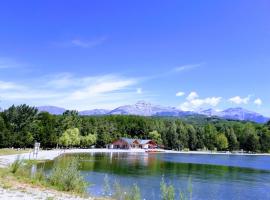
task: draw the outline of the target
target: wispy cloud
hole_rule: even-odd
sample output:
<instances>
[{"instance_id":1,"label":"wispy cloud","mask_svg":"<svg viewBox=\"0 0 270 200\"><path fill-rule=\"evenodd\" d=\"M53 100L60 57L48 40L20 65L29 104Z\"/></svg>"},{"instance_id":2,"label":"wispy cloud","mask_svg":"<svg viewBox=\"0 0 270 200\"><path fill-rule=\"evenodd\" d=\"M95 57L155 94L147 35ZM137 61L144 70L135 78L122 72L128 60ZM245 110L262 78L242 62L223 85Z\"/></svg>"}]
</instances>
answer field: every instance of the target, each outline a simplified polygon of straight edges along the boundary
<instances>
[{"instance_id":1,"label":"wispy cloud","mask_svg":"<svg viewBox=\"0 0 270 200\"><path fill-rule=\"evenodd\" d=\"M180 72L194 69L199 67L205 64L203 63L198 63L196 64L189 64L180 66L173 69L174 72Z\"/></svg>"},{"instance_id":2,"label":"wispy cloud","mask_svg":"<svg viewBox=\"0 0 270 200\"><path fill-rule=\"evenodd\" d=\"M92 48L103 44L108 38L104 36L100 36L102 37L97 37L89 39L83 39L78 37L64 42L60 42L54 43L57 45L55 46L64 47L71 47L88 48Z\"/></svg>"},{"instance_id":3,"label":"wispy cloud","mask_svg":"<svg viewBox=\"0 0 270 200\"><path fill-rule=\"evenodd\" d=\"M0 99L4 102L10 102L10 104L16 104L27 103L31 105L52 105L61 106L70 109L76 109L81 110L95 108L113 108L122 104L133 103L142 98L147 98L146 94L138 93L138 84L141 79L134 77L128 77L112 74L108 74L100 76L94 76L76 77L71 74L66 73L52 76L47 76L31 81L31 85L28 81L23 84L12 82L0 82Z\"/></svg>"},{"instance_id":4,"label":"wispy cloud","mask_svg":"<svg viewBox=\"0 0 270 200\"><path fill-rule=\"evenodd\" d=\"M72 92L70 97L73 99L78 100L83 99L100 96L105 95L109 95L107 94L113 95L114 92L119 92L125 90L130 86L135 85L136 81L137 80L132 79L128 79L110 76L106 76L104 77L98 77L94 79L92 83L87 85L84 87L79 89Z\"/></svg>"},{"instance_id":5,"label":"wispy cloud","mask_svg":"<svg viewBox=\"0 0 270 200\"><path fill-rule=\"evenodd\" d=\"M21 85L11 82L0 81L0 91L11 90L16 90L16 89L18 90L23 88Z\"/></svg>"},{"instance_id":6,"label":"wispy cloud","mask_svg":"<svg viewBox=\"0 0 270 200\"><path fill-rule=\"evenodd\" d=\"M206 63L199 63L195 64L190 64L184 65L177 67L172 68L166 71L165 70L159 73L160 74L156 74L149 76L145 77L145 79L155 79L162 78L174 75L178 73L180 73L186 71L192 70L204 65Z\"/></svg>"},{"instance_id":7,"label":"wispy cloud","mask_svg":"<svg viewBox=\"0 0 270 200\"><path fill-rule=\"evenodd\" d=\"M70 42L75 46L86 48L89 48L97 46L103 43L107 40L107 37L98 37L100 38L96 38L91 40L86 41L88 40L74 39Z\"/></svg>"}]
</instances>

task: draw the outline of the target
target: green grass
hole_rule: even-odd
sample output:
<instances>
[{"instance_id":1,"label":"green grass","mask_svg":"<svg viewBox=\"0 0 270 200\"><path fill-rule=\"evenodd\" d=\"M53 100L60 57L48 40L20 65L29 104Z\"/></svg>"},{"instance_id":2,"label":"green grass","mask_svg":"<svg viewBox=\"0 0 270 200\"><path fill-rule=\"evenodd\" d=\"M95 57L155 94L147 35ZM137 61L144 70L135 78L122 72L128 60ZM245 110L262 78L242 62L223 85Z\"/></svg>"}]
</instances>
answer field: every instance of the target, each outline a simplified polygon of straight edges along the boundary
<instances>
[{"instance_id":1,"label":"green grass","mask_svg":"<svg viewBox=\"0 0 270 200\"><path fill-rule=\"evenodd\" d=\"M37 161L27 160L22 160L18 157L10 166L9 168L0 168L0 186L4 188L10 186L8 180L17 181L30 184L37 186L40 186L70 193L82 196L86 196L86 190L87 182L85 182L83 178L80 174L78 170L78 164L76 160L67 161L64 165L56 162L55 166L50 174L46 176L42 167L38 168L35 173L31 173L31 167L37 164Z\"/></svg>"},{"instance_id":2,"label":"green grass","mask_svg":"<svg viewBox=\"0 0 270 200\"><path fill-rule=\"evenodd\" d=\"M54 200L54 197L47 197L46 200Z\"/></svg>"},{"instance_id":3,"label":"green grass","mask_svg":"<svg viewBox=\"0 0 270 200\"><path fill-rule=\"evenodd\" d=\"M14 186L20 186L20 184L22 184L24 188L27 184L29 187L34 186L41 189L42 192L45 188L48 189L52 189L60 191L62 191L61 188L54 186L49 182L48 177L45 176L42 169L38 170L35 176L31 176L30 170L29 167L33 163L38 163L35 161L22 161L23 165L20 165L20 166L16 172L14 173L11 172L10 168L0 168L0 187L4 188L5 189L14 188ZM71 190L72 191L65 191L65 193L78 196L84 197L88 197L87 195L83 193L79 193L75 191ZM92 198L95 200L111 200L111 198L107 197L102 197L98 198ZM49 197L46 199L51 200L55 199L53 198L55 197Z\"/></svg>"}]
</instances>

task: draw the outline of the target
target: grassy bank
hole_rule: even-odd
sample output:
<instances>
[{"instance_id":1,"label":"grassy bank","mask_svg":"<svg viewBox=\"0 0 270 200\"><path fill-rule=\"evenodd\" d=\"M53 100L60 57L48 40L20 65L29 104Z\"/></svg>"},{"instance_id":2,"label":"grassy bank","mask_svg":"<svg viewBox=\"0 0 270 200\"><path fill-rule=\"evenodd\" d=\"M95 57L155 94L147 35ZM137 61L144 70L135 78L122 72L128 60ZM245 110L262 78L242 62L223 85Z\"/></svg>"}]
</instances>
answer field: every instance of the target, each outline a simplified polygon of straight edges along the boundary
<instances>
[{"instance_id":1,"label":"grassy bank","mask_svg":"<svg viewBox=\"0 0 270 200\"><path fill-rule=\"evenodd\" d=\"M35 191L35 193L33 193L31 198L26 198L29 199L35 199L37 198L37 194L41 194L42 198L41 199L51 200L56 199L72 199L81 200L85 199L98 200L108 200L112 198L100 197L102 198L95 198L91 197L85 193L81 193L72 191L63 191L56 187L43 180L42 176L38 173L37 173L35 177L28 176L26 172L22 172L23 167L14 173L11 172L13 168L0 168L0 188L2 188L7 191L10 191L9 196L18 192L21 192L26 193L31 195L31 192ZM2 198L8 198L1 196L4 194L0 194L0 196L0 200ZM48 195L47 197L45 196Z\"/></svg>"},{"instance_id":2,"label":"grassy bank","mask_svg":"<svg viewBox=\"0 0 270 200\"><path fill-rule=\"evenodd\" d=\"M9 168L0 168L0 188L8 189L20 185L24 185L33 186L39 189L41 194L45 189L60 191L64 194L75 195L76 197L94 199L89 197L86 190L89 185L81 175L78 169L78 160L76 159L67 160L63 159L57 159L54 163L54 165L50 173L45 173L41 163L37 168L38 161L24 160L17 159ZM142 199L139 185L135 184L128 186L119 184L118 180L109 180L107 175L104 177L103 192L103 197L95 199L103 200L115 199L116 200L140 200ZM180 190L179 188L175 188L170 182L165 182L163 177L160 184L160 200L173 200L177 199L184 200L192 199L192 186L190 180L187 190Z\"/></svg>"},{"instance_id":3,"label":"grassy bank","mask_svg":"<svg viewBox=\"0 0 270 200\"><path fill-rule=\"evenodd\" d=\"M17 159L9 168L0 168L0 187L7 189L14 189L15 186L21 188L34 187L40 190L40 193L43 193L44 190L59 191L64 194L69 195L76 197L85 198L89 197L86 192L86 184L83 179L80 175L78 171L76 162L69 163L65 166L55 165L53 170L50 175L45 175L44 171L41 167L40 169L35 168L37 165L37 161L26 161ZM34 165L35 171L33 174L33 167Z\"/></svg>"},{"instance_id":4,"label":"grassy bank","mask_svg":"<svg viewBox=\"0 0 270 200\"><path fill-rule=\"evenodd\" d=\"M0 149L0 156L6 155L10 155L19 154L27 153L32 149L17 149L7 148L4 148Z\"/></svg>"},{"instance_id":5,"label":"grassy bank","mask_svg":"<svg viewBox=\"0 0 270 200\"><path fill-rule=\"evenodd\" d=\"M29 187L39 189L42 194L45 191L55 191L59 196L66 195L72 195L70 196L66 196L70 199L72 196L77 199L110 200L141 200L140 191L136 184L127 190L122 187L117 181L111 186L116 191L110 195L104 194L103 197L91 197L87 194L85 189L88 184L82 178L77 169L77 165L76 160L66 163L60 162L56 162L49 176L45 176L44 172L42 168L36 171L35 175L31 175L30 171L31 166L37 164L37 161L29 160L31 161L26 161L17 159L9 168L0 168L0 187L8 190L11 189L15 189L26 192L28 191L25 188ZM58 199L57 198L45 198L48 199Z\"/></svg>"}]
</instances>

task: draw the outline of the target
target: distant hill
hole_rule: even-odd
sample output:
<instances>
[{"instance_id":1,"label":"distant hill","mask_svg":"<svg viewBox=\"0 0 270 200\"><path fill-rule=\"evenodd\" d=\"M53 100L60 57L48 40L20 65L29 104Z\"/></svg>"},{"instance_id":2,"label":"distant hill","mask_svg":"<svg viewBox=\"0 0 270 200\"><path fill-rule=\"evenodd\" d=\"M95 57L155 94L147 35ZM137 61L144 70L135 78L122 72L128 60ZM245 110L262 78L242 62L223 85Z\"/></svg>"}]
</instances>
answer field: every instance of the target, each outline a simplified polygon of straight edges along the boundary
<instances>
[{"instance_id":1,"label":"distant hill","mask_svg":"<svg viewBox=\"0 0 270 200\"><path fill-rule=\"evenodd\" d=\"M207 116L215 116L220 117L226 119L246 121L251 121L259 123L265 123L270 120L270 118L264 116L258 113L251 111L238 107L236 108L229 108L225 110L221 111L215 111L212 109L210 109L200 112L200 114L203 114Z\"/></svg>"},{"instance_id":2,"label":"distant hill","mask_svg":"<svg viewBox=\"0 0 270 200\"><path fill-rule=\"evenodd\" d=\"M54 115L61 115L67 110L64 108L53 106L41 106L36 108L39 110L37 111L42 112L47 112Z\"/></svg>"},{"instance_id":3,"label":"distant hill","mask_svg":"<svg viewBox=\"0 0 270 200\"><path fill-rule=\"evenodd\" d=\"M105 115L109 113L110 111L111 110L101 109L92 109L94 110L90 110L80 111L79 114L84 116L85 114L85 116L92 115Z\"/></svg>"},{"instance_id":4,"label":"distant hill","mask_svg":"<svg viewBox=\"0 0 270 200\"><path fill-rule=\"evenodd\" d=\"M224 119L234 120L249 121L260 123L265 123L270 120L270 118L264 116L258 113L247 110L239 107L237 108L229 108L225 110L221 111L217 111L213 109L209 109L203 110L197 112L187 111L183 111L174 107L170 107L155 105L144 101L140 101L133 105L127 105L121 106L112 110L100 109L87 110L78 112L81 115L87 116L98 115L131 115L148 116L171 117L177 117L198 116L200 115L210 117L216 117ZM57 115L61 115L66 109L58 107L52 106L42 106L38 108L39 112L44 111Z\"/></svg>"}]
</instances>

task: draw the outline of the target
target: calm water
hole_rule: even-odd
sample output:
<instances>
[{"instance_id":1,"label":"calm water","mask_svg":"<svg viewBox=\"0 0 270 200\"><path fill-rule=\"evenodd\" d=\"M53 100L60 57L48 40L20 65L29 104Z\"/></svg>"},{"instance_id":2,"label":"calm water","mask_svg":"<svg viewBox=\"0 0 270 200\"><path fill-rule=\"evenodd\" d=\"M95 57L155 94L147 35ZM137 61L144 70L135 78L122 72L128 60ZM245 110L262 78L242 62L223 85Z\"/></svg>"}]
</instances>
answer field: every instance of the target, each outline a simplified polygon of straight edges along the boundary
<instances>
[{"instance_id":1,"label":"calm water","mask_svg":"<svg viewBox=\"0 0 270 200\"><path fill-rule=\"evenodd\" d=\"M172 183L178 192L180 190L184 192L187 191L188 185L192 185L192 199L233 199L237 200L258 199L270 199L270 156L244 156L222 155L205 155L183 154L162 154L126 153L95 153L91 154L75 154L65 155L62 159L68 159L72 157L77 157L80 161L80 170L86 180L93 184L88 189L89 193L98 196L102 196L105 175L108 175L109 181L113 184L115 180L119 181L122 186L130 186L136 183L140 188L143 198L148 200L160 199L160 182L163 175L166 182ZM53 163L49 161L46 165L46 169L50 169Z\"/></svg>"}]
</instances>

